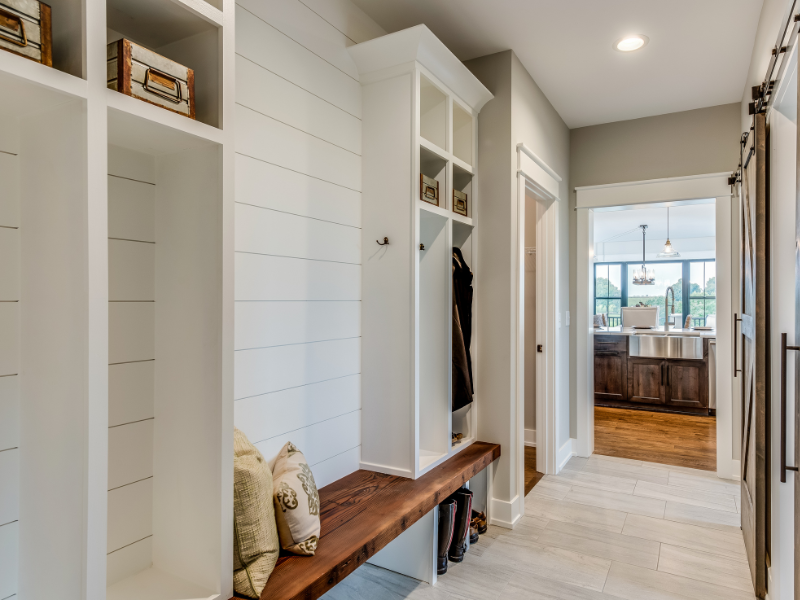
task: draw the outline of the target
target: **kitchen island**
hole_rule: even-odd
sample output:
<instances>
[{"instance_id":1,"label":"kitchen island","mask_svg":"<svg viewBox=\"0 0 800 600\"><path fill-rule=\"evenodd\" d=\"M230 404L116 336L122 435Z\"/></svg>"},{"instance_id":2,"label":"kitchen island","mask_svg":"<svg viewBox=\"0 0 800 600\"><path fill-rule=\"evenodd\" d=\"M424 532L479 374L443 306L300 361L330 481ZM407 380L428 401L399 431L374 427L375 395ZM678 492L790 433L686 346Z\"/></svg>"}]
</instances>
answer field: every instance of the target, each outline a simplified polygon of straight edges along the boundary
<instances>
[{"instance_id":1,"label":"kitchen island","mask_svg":"<svg viewBox=\"0 0 800 600\"><path fill-rule=\"evenodd\" d=\"M691 329L666 329L662 326L651 329L639 329L616 327L594 329L594 376L595 404L602 406L709 415L709 341L716 339L716 332Z\"/></svg>"}]
</instances>

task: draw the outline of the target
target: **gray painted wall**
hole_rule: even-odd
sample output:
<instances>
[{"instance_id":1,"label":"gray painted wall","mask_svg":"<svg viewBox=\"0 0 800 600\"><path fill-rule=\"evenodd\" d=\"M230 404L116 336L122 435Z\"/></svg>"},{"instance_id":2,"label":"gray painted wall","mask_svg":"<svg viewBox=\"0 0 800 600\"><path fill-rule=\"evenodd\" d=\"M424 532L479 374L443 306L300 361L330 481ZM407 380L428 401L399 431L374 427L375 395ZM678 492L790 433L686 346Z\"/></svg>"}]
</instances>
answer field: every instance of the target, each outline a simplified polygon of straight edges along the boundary
<instances>
[{"instance_id":1,"label":"gray painted wall","mask_svg":"<svg viewBox=\"0 0 800 600\"><path fill-rule=\"evenodd\" d=\"M477 392L479 399L479 436L483 439L491 439L513 449L515 432L509 425L514 422L515 403L514 392L516 362L511 337L514 317L511 312L515 275L509 267L514 263L518 219L516 176L517 164L516 143L523 142L545 161L562 177L558 243L563 257L569 254L568 215L569 129L511 50L465 62L467 66L495 96L482 110L479 120L480 187L478 267L481 271L476 303L484 308L477 312L480 353L483 358L478 365ZM503 454L495 471L494 492L496 500L508 502L521 499L523 490L517 490L516 471L518 454L510 451ZM559 361L564 367L558 376L560 405L558 417L564 424L557 433L557 441L563 443L569 436L568 336L563 328L559 334L563 356ZM559 268L560 311L568 310L569 272L566 260ZM486 310L489 306L509 309Z\"/></svg>"},{"instance_id":2,"label":"gray painted wall","mask_svg":"<svg viewBox=\"0 0 800 600\"><path fill-rule=\"evenodd\" d=\"M575 187L664 178L719 172L732 172L738 163L738 144L741 120L739 103L575 129L570 132L570 206L575 207ZM577 396L573 388L570 399L570 432L574 438L577 430L576 418ZM575 332L570 333L570 379L576 378ZM569 235L571 240L570 249L575 247L577 231L577 219L574 211L570 211ZM575 290L577 274L577 258L574 251L569 254L570 268L570 284ZM570 301L570 311L575 313L578 299L573 297Z\"/></svg>"}]
</instances>

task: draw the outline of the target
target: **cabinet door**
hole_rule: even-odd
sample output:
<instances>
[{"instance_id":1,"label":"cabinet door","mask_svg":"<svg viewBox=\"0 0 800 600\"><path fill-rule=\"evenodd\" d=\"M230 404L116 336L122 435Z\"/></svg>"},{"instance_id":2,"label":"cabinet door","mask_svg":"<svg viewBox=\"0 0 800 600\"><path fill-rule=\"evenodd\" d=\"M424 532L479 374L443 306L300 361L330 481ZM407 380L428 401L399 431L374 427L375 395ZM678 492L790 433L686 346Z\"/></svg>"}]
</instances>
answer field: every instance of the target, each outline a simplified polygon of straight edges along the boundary
<instances>
[{"instance_id":1,"label":"cabinet door","mask_svg":"<svg viewBox=\"0 0 800 600\"><path fill-rule=\"evenodd\" d=\"M627 397L627 355L624 351L595 351L594 362L594 384L596 401L625 401Z\"/></svg>"},{"instance_id":2,"label":"cabinet door","mask_svg":"<svg viewBox=\"0 0 800 600\"><path fill-rule=\"evenodd\" d=\"M665 361L659 359L637 358L628 358L628 401L633 402L652 404L665 404L665 390L664 386L665 372Z\"/></svg>"},{"instance_id":3,"label":"cabinet door","mask_svg":"<svg viewBox=\"0 0 800 600\"><path fill-rule=\"evenodd\" d=\"M702 361L683 361L669 360L666 365L667 371L666 375L667 387L667 404L674 407L695 408L708 408L708 380L706 364Z\"/></svg>"}]
</instances>

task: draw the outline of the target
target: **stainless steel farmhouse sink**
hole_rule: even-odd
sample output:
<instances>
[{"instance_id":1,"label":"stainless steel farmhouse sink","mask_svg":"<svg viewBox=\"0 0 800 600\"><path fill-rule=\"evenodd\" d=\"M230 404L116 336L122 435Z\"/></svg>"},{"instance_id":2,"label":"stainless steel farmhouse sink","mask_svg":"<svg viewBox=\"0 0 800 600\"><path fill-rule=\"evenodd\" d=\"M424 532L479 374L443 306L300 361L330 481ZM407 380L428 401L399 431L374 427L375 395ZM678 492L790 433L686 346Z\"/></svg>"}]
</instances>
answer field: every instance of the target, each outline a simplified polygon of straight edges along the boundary
<instances>
[{"instance_id":1,"label":"stainless steel farmhouse sink","mask_svg":"<svg viewBox=\"0 0 800 600\"><path fill-rule=\"evenodd\" d=\"M644 357L695 360L703 360L703 340L699 337L655 335L650 334L646 335L635 335L630 337L629 350L629 355L633 357Z\"/></svg>"}]
</instances>

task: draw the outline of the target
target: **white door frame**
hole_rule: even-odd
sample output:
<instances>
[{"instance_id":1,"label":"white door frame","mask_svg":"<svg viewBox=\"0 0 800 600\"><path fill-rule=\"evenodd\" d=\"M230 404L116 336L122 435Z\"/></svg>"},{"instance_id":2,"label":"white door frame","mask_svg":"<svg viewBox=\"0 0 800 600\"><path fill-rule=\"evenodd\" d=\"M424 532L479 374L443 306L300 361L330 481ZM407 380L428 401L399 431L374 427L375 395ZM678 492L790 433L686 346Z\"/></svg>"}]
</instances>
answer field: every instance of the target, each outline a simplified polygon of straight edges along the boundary
<instances>
[{"instance_id":1,"label":"white door frame","mask_svg":"<svg viewBox=\"0 0 800 600\"><path fill-rule=\"evenodd\" d=\"M515 295L516 333L511 339L516 346L517 366L516 371L517 441L519 489L524 491L524 380L525 348L524 305L525 199L529 195L536 199L542 212L536 226L536 343L543 345L543 353L537 353L536 368L536 427L537 471L553 475L556 471L556 370L557 344L556 328L557 294L557 240L559 184L563 179L521 142L517 147L517 205L518 223L516 257L517 287Z\"/></svg>"},{"instance_id":2,"label":"white door frame","mask_svg":"<svg viewBox=\"0 0 800 600\"><path fill-rule=\"evenodd\" d=\"M578 258L577 305L576 325L577 329L576 349L578 358L577 369L577 455L589 457L594 449L594 415L592 329L593 248L591 231L593 209L666 203L675 206L695 200L716 199L716 232L717 290L731 290L731 294L717 293L717 476L727 479L739 479L739 464L732 459L733 440L732 303L731 222L731 189L727 181L729 173L714 173L701 175L576 188L578 229L576 254Z\"/></svg>"}]
</instances>

